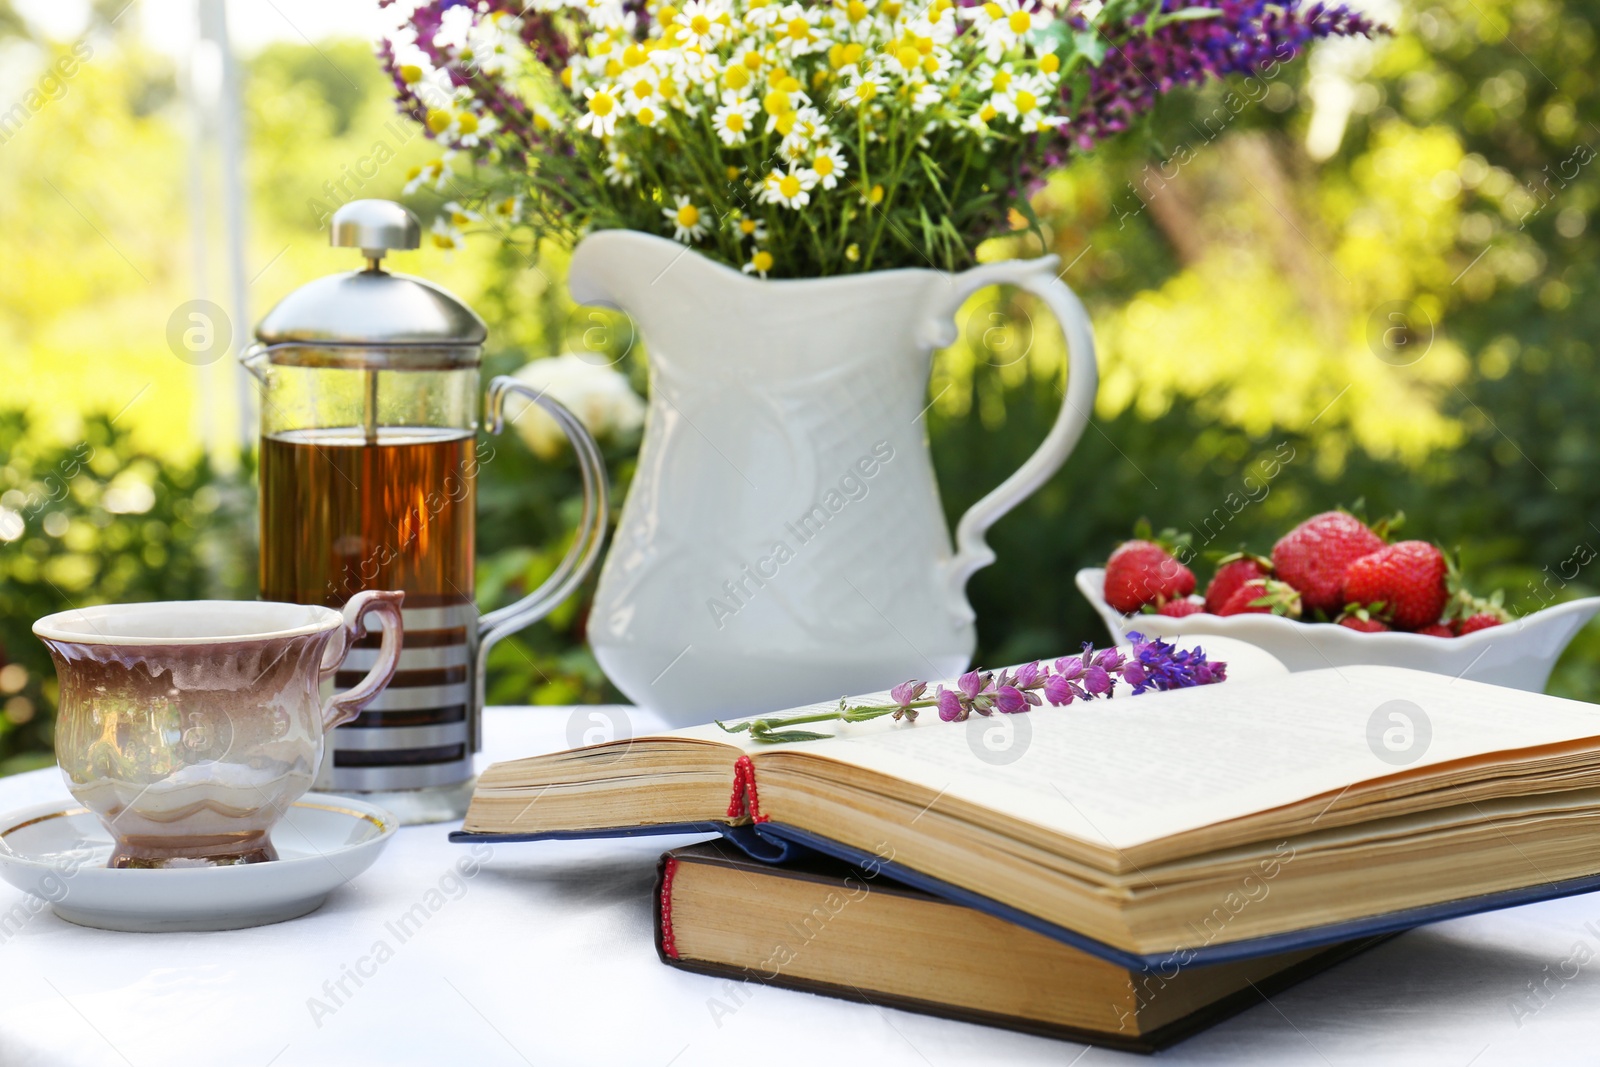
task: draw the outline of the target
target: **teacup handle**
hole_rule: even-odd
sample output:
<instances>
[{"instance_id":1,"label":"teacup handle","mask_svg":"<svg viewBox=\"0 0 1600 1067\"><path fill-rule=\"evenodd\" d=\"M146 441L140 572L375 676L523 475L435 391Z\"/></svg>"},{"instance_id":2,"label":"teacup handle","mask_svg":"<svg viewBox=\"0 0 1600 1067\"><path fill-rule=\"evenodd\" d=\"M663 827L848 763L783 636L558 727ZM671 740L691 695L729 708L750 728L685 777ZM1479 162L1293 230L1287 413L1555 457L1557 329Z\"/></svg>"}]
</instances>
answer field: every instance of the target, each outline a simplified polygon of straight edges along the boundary
<instances>
[{"instance_id":1,"label":"teacup handle","mask_svg":"<svg viewBox=\"0 0 1600 1067\"><path fill-rule=\"evenodd\" d=\"M508 375L492 379L486 397L487 431L500 434L505 425L504 410L507 395L515 393L544 409L557 423L572 444L582 478L583 510L572 546L551 575L541 585L514 603L486 614L480 619L475 668L475 707L483 708L486 665L489 650L496 642L545 616L567 599L589 573L603 546L608 524L608 491L604 461L597 443L579 419L570 410L554 398ZM474 751L480 747L474 737Z\"/></svg>"},{"instance_id":2,"label":"teacup handle","mask_svg":"<svg viewBox=\"0 0 1600 1067\"><path fill-rule=\"evenodd\" d=\"M1058 277L1059 256L1049 255L1033 259L1003 261L974 268L951 278L954 291L941 297L932 325L932 347L946 347L955 340L954 314L972 294L990 285L1013 284L1037 296L1058 320L1066 341L1068 353L1068 379L1061 409L1051 429L1037 450L1000 485L972 505L960 519L955 532L955 556L945 565L944 582L951 612L967 622L976 617L965 595L965 585L972 574L995 560L995 554L984 539L988 529L1006 513L1034 492L1062 466L1088 424L1098 387L1098 373L1090 321L1077 295Z\"/></svg>"},{"instance_id":3,"label":"teacup handle","mask_svg":"<svg viewBox=\"0 0 1600 1067\"><path fill-rule=\"evenodd\" d=\"M403 641L402 611L404 592L367 590L356 593L346 603L343 610L343 624L338 634L339 647L330 646L325 650L319 677L323 682L336 673L357 641L367 632L366 617L373 614L384 624L377 660L362 680L348 691L331 695L322 708L323 729L330 730L352 720L387 687L397 669Z\"/></svg>"}]
</instances>

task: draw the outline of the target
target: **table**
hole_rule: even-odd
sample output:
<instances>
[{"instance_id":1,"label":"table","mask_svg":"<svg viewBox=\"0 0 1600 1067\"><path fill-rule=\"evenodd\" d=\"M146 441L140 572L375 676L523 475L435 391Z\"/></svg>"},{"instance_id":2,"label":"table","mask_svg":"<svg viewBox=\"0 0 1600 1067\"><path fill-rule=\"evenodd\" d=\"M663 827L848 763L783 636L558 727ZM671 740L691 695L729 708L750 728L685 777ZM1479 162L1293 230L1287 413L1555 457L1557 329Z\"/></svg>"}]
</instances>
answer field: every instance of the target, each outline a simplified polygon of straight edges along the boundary
<instances>
[{"instance_id":1,"label":"table","mask_svg":"<svg viewBox=\"0 0 1600 1067\"><path fill-rule=\"evenodd\" d=\"M839 1063L931 1067L960 1064L1087 1065L1153 1062L1145 1058L903 1012L683 973L660 964L653 949L650 892L658 853L692 838L498 845L471 879L450 879L466 847L447 843L447 825L401 829L377 864L312 915L280 925L221 933L118 934L75 927L44 910L0 943L0 1065L11 1067L98 1065L241 1067L380 1064L611 1065L638 1067ZM1410 932L1168 1051L1157 1061L1166 1064L1434 1064L1452 1067L1600 1061L1600 897L1599 893L1462 919ZM494 708L485 716L488 760L560 749L589 727L595 708ZM440 888L447 902L373 974L335 1003L328 990L385 935L385 924ZM53 768L0 780L0 810L69 796ZM638 709L609 711L630 717L635 735L660 725ZM23 896L0 883L0 913Z\"/></svg>"}]
</instances>

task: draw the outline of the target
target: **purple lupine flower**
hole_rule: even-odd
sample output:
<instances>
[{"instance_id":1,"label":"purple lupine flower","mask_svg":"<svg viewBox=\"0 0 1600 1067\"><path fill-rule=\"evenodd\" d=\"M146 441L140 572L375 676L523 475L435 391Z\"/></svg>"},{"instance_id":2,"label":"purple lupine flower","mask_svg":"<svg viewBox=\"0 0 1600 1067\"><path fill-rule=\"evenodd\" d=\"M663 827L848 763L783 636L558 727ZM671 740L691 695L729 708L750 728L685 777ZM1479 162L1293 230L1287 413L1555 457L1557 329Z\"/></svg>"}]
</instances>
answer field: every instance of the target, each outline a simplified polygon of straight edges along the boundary
<instances>
[{"instance_id":1,"label":"purple lupine flower","mask_svg":"<svg viewBox=\"0 0 1600 1067\"><path fill-rule=\"evenodd\" d=\"M975 670L961 675L956 682L961 693L969 700L975 699L981 695L987 687L991 679L988 674Z\"/></svg>"},{"instance_id":2,"label":"purple lupine flower","mask_svg":"<svg viewBox=\"0 0 1600 1067\"><path fill-rule=\"evenodd\" d=\"M1012 684L1022 689L1031 689L1036 687L1045 676L1046 672L1039 662L1031 662L1014 669Z\"/></svg>"},{"instance_id":3,"label":"purple lupine flower","mask_svg":"<svg viewBox=\"0 0 1600 1067\"><path fill-rule=\"evenodd\" d=\"M1070 679L1060 674L1055 674L1046 679L1044 687L1044 696L1052 705L1061 706L1072 703L1074 699L1085 696L1080 688ZM1072 662L1079 662L1074 658Z\"/></svg>"},{"instance_id":4,"label":"purple lupine flower","mask_svg":"<svg viewBox=\"0 0 1600 1067\"><path fill-rule=\"evenodd\" d=\"M910 680L894 687L890 692L892 702L902 708L907 708L912 703L920 699L927 689L927 683L914 680Z\"/></svg>"},{"instance_id":5,"label":"purple lupine flower","mask_svg":"<svg viewBox=\"0 0 1600 1067\"><path fill-rule=\"evenodd\" d=\"M940 686L937 691L936 697L939 716L942 720L947 722L964 720L967 716L966 708L957 692Z\"/></svg>"},{"instance_id":6,"label":"purple lupine flower","mask_svg":"<svg viewBox=\"0 0 1600 1067\"><path fill-rule=\"evenodd\" d=\"M995 710L1005 714L1013 714L1025 711L1041 702L1038 694L1029 690L1023 690L1011 685L1000 685L995 694Z\"/></svg>"},{"instance_id":7,"label":"purple lupine flower","mask_svg":"<svg viewBox=\"0 0 1600 1067\"><path fill-rule=\"evenodd\" d=\"M1150 28L1146 13L1134 14L1124 24L1095 27L1110 43L1103 61L1089 70L1087 91L1076 100L1074 79L1064 79L1060 90L1073 117L1054 136L1038 139L1022 160L1021 173L1029 192L1042 184L1044 172L1060 164L1066 157L1091 150L1096 144L1129 129L1133 122L1154 107L1159 97L1179 88L1233 75L1271 77L1276 67L1297 57L1311 39L1341 36L1373 36L1390 31L1341 4L1318 1L1302 9L1299 0L1284 0L1269 7L1260 0L1161 0L1161 15L1183 8L1215 10L1214 17L1179 19ZM1070 14L1064 20L1073 30L1086 31L1090 25L1081 15Z\"/></svg>"},{"instance_id":8,"label":"purple lupine flower","mask_svg":"<svg viewBox=\"0 0 1600 1067\"><path fill-rule=\"evenodd\" d=\"M1064 679L1076 681L1082 677L1085 665L1081 657L1075 656L1070 656L1057 660L1055 666L1057 676Z\"/></svg>"},{"instance_id":9,"label":"purple lupine flower","mask_svg":"<svg viewBox=\"0 0 1600 1067\"><path fill-rule=\"evenodd\" d=\"M1118 648L1112 647L1100 651L1093 656L1093 665L1109 673L1114 674L1120 671L1125 661L1125 657Z\"/></svg>"},{"instance_id":10,"label":"purple lupine flower","mask_svg":"<svg viewBox=\"0 0 1600 1067\"><path fill-rule=\"evenodd\" d=\"M1098 666L1091 666L1084 671L1083 686L1089 695L1096 697L1108 694L1112 689L1114 683L1112 677L1105 669Z\"/></svg>"}]
</instances>

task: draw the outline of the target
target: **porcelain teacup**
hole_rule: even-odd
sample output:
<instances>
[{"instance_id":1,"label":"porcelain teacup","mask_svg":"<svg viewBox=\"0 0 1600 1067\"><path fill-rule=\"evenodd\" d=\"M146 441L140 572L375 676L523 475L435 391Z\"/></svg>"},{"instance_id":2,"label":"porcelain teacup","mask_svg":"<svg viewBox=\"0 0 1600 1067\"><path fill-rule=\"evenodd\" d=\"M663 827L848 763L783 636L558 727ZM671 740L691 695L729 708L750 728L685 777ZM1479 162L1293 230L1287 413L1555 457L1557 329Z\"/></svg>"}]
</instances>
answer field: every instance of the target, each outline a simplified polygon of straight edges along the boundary
<instances>
[{"instance_id":1,"label":"porcelain teacup","mask_svg":"<svg viewBox=\"0 0 1600 1067\"><path fill-rule=\"evenodd\" d=\"M254 863L278 858L268 833L285 811L309 789L322 757L326 731L352 719L387 686L396 669L402 640L400 592L366 591L352 597L341 612L325 607L268 602L198 601L94 606L46 616L32 627L54 658L60 687L55 753L71 794L98 817L115 840L109 866L154 868ZM375 662L358 685L323 699L321 691L365 633L368 615L382 621L382 636Z\"/></svg>"}]
</instances>

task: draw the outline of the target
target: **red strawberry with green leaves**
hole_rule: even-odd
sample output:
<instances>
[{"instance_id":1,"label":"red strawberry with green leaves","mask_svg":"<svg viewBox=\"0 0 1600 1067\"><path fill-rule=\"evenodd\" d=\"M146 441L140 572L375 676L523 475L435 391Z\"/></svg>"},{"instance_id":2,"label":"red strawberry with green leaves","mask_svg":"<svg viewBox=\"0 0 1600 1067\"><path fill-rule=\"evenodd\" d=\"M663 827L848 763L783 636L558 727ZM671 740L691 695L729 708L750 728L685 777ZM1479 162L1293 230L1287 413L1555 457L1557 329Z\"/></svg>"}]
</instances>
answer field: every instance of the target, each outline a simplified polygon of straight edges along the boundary
<instances>
[{"instance_id":1,"label":"red strawberry with green leaves","mask_svg":"<svg viewBox=\"0 0 1600 1067\"><path fill-rule=\"evenodd\" d=\"M1391 631L1392 627L1383 618L1385 605L1379 601L1365 606L1354 603L1347 605L1337 620L1337 624L1357 631L1370 633Z\"/></svg>"},{"instance_id":2,"label":"red strawberry with green leaves","mask_svg":"<svg viewBox=\"0 0 1600 1067\"><path fill-rule=\"evenodd\" d=\"M1443 552L1431 543L1412 540L1387 545L1350 563L1345 573L1344 593L1347 600L1363 603L1382 602L1395 628L1414 630L1438 621L1450 595L1446 584L1447 564Z\"/></svg>"},{"instance_id":3,"label":"red strawberry with green leaves","mask_svg":"<svg viewBox=\"0 0 1600 1067\"><path fill-rule=\"evenodd\" d=\"M1125 614L1135 613L1148 604L1160 605L1170 600L1184 598L1194 591L1196 583L1193 573L1173 555L1170 547L1174 542L1163 544L1144 536L1120 544L1107 561L1104 594L1106 602L1115 609ZM1135 533L1146 533L1149 525L1141 523Z\"/></svg>"},{"instance_id":4,"label":"red strawberry with green leaves","mask_svg":"<svg viewBox=\"0 0 1600 1067\"><path fill-rule=\"evenodd\" d=\"M1172 617L1184 617L1199 613L1206 613L1207 607L1203 602L1190 598L1183 598L1168 601L1160 605L1156 610L1156 614Z\"/></svg>"},{"instance_id":5,"label":"red strawberry with green leaves","mask_svg":"<svg viewBox=\"0 0 1600 1067\"><path fill-rule=\"evenodd\" d=\"M1292 618L1299 618L1303 611L1300 593L1287 583L1269 578L1259 578L1248 581L1238 588L1216 614L1226 616L1249 613L1270 613Z\"/></svg>"},{"instance_id":6,"label":"red strawberry with green leaves","mask_svg":"<svg viewBox=\"0 0 1600 1067\"><path fill-rule=\"evenodd\" d=\"M1272 551L1271 558L1277 577L1300 592L1305 611L1331 614L1353 597L1346 596L1343 587L1346 570L1353 561L1384 548L1384 540L1359 519L1345 511L1329 511L1305 520L1277 542Z\"/></svg>"},{"instance_id":7,"label":"red strawberry with green leaves","mask_svg":"<svg viewBox=\"0 0 1600 1067\"><path fill-rule=\"evenodd\" d=\"M1454 560L1447 557L1448 572L1446 581L1451 591L1450 603L1445 615L1445 621L1450 624L1457 637L1510 622L1512 617L1503 606L1503 591L1498 590L1488 598L1478 597L1465 588Z\"/></svg>"},{"instance_id":8,"label":"red strawberry with green leaves","mask_svg":"<svg viewBox=\"0 0 1600 1067\"><path fill-rule=\"evenodd\" d=\"M1205 610L1216 614L1239 587L1253 579L1272 576L1272 561L1247 553L1237 553L1219 560L1218 568L1205 590Z\"/></svg>"}]
</instances>

